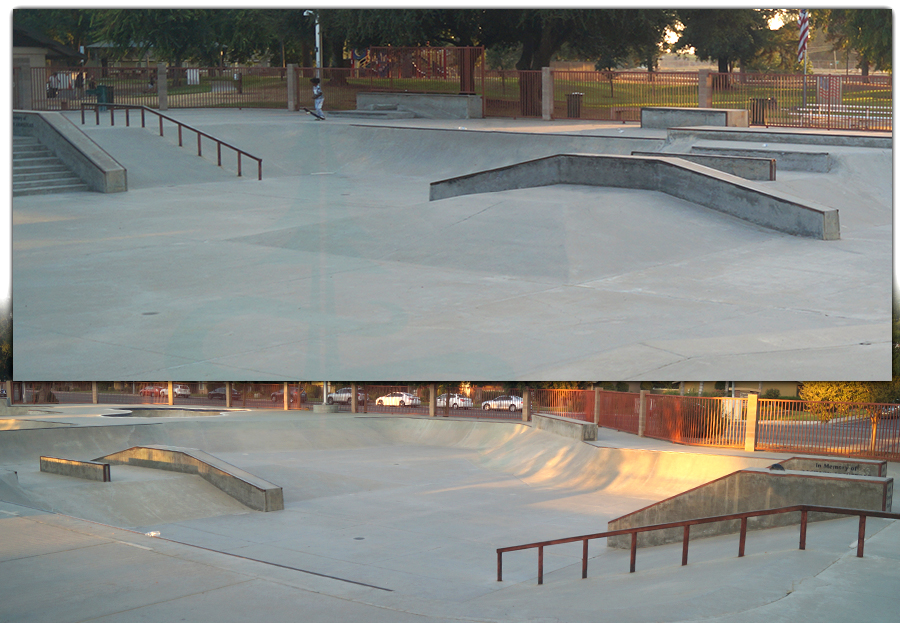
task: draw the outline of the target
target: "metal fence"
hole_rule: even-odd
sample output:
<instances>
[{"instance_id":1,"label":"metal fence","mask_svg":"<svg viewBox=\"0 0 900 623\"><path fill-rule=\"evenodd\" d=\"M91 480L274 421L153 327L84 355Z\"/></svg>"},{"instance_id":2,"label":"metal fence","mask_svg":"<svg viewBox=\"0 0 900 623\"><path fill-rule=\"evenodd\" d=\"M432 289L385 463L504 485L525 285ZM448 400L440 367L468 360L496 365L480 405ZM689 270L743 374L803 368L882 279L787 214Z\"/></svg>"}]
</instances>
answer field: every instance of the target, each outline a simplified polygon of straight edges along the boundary
<instances>
[{"instance_id":1,"label":"metal fence","mask_svg":"<svg viewBox=\"0 0 900 623\"><path fill-rule=\"evenodd\" d=\"M532 399L531 407L532 413L557 416L589 422L594 422L595 396L593 391L557 389L538 389L531 392Z\"/></svg>"},{"instance_id":2,"label":"metal fence","mask_svg":"<svg viewBox=\"0 0 900 623\"><path fill-rule=\"evenodd\" d=\"M647 396L646 436L684 444L726 447L744 447L747 410L747 400L743 398L700 397L651 394Z\"/></svg>"},{"instance_id":3,"label":"metal fence","mask_svg":"<svg viewBox=\"0 0 900 623\"><path fill-rule=\"evenodd\" d=\"M295 68L299 106L313 106L311 77L321 77L327 110L355 110L359 92L387 92L482 95L485 117L542 117L543 108L541 71L486 70L483 48L370 48L367 56L350 68ZM709 73L710 106L749 110L751 125L892 131L892 76L755 74L740 72L731 74ZM552 119L574 118L638 123L642 106L697 107L707 86L696 72L597 71L554 70L550 72L553 88ZM169 67L166 74L166 101L169 108L287 108L290 68L240 67L187 68ZM157 68L42 67L31 69L32 107L36 110L62 110L79 108L82 102L101 102L159 107Z\"/></svg>"},{"instance_id":4,"label":"metal fence","mask_svg":"<svg viewBox=\"0 0 900 623\"><path fill-rule=\"evenodd\" d=\"M778 451L795 451L852 456L868 456L874 458L900 458L900 405L845 402L812 402L777 400L760 400L758 420L757 445L759 449Z\"/></svg>"}]
</instances>

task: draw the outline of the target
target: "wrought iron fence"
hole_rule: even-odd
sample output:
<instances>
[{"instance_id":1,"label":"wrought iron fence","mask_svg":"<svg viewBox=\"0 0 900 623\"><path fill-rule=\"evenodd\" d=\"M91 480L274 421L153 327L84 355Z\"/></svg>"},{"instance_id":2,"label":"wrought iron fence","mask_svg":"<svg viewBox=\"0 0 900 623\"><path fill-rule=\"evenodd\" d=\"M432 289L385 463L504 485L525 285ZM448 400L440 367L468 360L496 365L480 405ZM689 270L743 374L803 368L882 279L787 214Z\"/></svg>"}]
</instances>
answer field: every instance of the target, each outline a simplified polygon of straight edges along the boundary
<instances>
[{"instance_id":1,"label":"wrought iron fence","mask_svg":"<svg viewBox=\"0 0 900 623\"><path fill-rule=\"evenodd\" d=\"M594 391L558 389L540 389L532 391L532 413L552 415L589 422L594 422L595 395Z\"/></svg>"},{"instance_id":2,"label":"wrought iron fence","mask_svg":"<svg viewBox=\"0 0 900 623\"><path fill-rule=\"evenodd\" d=\"M647 396L646 436L691 445L706 445L722 447L740 447L744 446L747 402L746 398L734 398L700 397L651 394Z\"/></svg>"},{"instance_id":3,"label":"wrought iron fence","mask_svg":"<svg viewBox=\"0 0 900 623\"><path fill-rule=\"evenodd\" d=\"M141 105L157 108L159 104L156 68L64 67L37 67L31 69L31 97L33 110L60 110L79 109L82 102L93 103L101 100L125 104Z\"/></svg>"},{"instance_id":4,"label":"wrought iron fence","mask_svg":"<svg viewBox=\"0 0 900 623\"><path fill-rule=\"evenodd\" d=\"M598 391L598 425L634 434L639 433L639 420L640 398L638 394L626 392Z\"/></svg>"},{"instance_id":5,"label":"wrought iron fence","mask_svg":"<svg viewBox=\"0 0 900 623\"><path fill-rule=\"evenodd\" d=\"M199 68L169 67L167 71L167 98L169 108L287 108L287 68L267 67L223 67Z\"/></svg>"},{"instance_id":6,"label":"wrought iron fence","mask_svg":"<svg viewBox=\"0 0 900 623\"><path fill-rule=\"evenodd\" d=\"M759 401L757 444L758 449L777 451L796 451L849 456L862 456L895 460L900 457L900 405L846 402L814 402L764 399Z\"/></svg>"}]
</instances>

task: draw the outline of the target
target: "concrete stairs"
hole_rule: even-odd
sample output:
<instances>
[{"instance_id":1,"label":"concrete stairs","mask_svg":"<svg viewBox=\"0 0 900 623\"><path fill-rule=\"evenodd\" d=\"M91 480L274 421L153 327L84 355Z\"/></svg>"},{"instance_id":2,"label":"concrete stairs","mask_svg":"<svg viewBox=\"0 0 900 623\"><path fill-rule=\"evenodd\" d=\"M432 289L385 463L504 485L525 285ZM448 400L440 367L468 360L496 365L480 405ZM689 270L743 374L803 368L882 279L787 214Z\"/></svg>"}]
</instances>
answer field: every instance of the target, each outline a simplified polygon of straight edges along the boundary
<instances>
[{"instance_id":1,"label":"concrete stairs","mask_svg":"<svg viewBox=\"0 0 900 623\"><path fill-rule=\"evenodd\" d=\"M87 191L89 187L56 157L54 153L33 137L13 136L13 184L12 193L13 197L31 195Z\"/></svg>"}]
</instances>

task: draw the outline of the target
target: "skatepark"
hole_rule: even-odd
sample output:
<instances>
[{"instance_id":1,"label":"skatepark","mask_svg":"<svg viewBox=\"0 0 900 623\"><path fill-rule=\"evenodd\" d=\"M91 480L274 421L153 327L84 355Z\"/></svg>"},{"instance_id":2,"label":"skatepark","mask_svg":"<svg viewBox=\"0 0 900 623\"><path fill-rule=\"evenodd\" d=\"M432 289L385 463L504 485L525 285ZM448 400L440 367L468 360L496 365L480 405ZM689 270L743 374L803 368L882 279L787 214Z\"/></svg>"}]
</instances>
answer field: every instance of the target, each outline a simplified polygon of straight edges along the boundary
<instances>
[{"instance_id":1,"label":"skatepark","mask_svg":"<svg viewBox=\"0 0 900 623\"><path fill-rule=\"evenodd\" d=\"M798 525L749 531L744 557L737 557L737 534L692 539L689 564L680 566L681 543L638 548L636 573L628 573L629 551L607 547L602 539L590 543L588 579L581 579L581 545L561 545L544 552L543 584L538 586L534 550L505 554L502 583L496 580L496 548L603 531L610 520L736 471L767 467L792 455L683 446L600 428L595 441L578 441L521 422L354 414L281 413L269 411L172 411L173 417L143 417L137 408L56 405L8 409L0 419L0 521L4 536L0 621L166 620L237 621L264 615L271 620L462 621L892 621L900 604L895 588L900 578L900 534L896 520L868 519L864 558L856 557L856 518L810 522L805 551L797 548ZM140 445L189 447L283 489L283 509L266 512L249 508L196 474L112 463L109 483L41 471L40 455L90 461ZM887 463L888 477L898 473L899 464Z\"/></svg>"},{"instance_id":2,"label":"skatepark","mask_svg":"<svg viewBox=\"0 0 900 623\"><path fill-rule=\"evenodd\" d=\"M108 115L81 125L79 112L62 113L127 171L128 192L85 192L13 198L13 287L17 377L30 380L165 379L178 380L355 378L513 379L610 378L633 380L736 377L882 381L889 379L892 270L892 152L883 133L753 129L732 135L583 121L375 119L332 116L323 124L304 114L270 110L177 110L171 116L263 159L263 180L255 179L255 163L238 179L234 161L216 167L214 148L198 158L188 135L181 149L172 129L162 139L154 129L110 124ZM840 233L825 239L787 233L662 191L564 182L430 199L431 184L564 154L634 157L632 153L752 154L777 161L776 180L739 183L834 214Z\"/></svg>"}]
</instances>

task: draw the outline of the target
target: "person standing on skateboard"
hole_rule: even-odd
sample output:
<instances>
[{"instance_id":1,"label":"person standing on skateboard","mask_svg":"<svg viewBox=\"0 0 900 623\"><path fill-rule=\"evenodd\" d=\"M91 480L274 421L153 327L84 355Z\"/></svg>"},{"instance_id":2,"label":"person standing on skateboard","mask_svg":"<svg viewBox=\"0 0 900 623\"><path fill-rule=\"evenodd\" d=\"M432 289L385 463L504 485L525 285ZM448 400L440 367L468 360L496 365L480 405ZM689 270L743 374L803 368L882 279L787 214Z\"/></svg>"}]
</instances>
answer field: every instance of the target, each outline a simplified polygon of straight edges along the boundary
<instances>
[{"instance_id":1,"label":"person standing on skateboard","mask_svg":"<svg viewBox=\"0 0 900 623\"><path fill-rule=\"evenodd\" d=\"M324 95L320 84L320 80L317 76L310 80L313 85L313 92L315 111L314 113L318 120L324 120L324 114L322 109L324 101Z\"/></svg>"}]
</instances>

